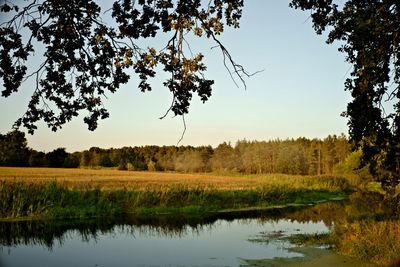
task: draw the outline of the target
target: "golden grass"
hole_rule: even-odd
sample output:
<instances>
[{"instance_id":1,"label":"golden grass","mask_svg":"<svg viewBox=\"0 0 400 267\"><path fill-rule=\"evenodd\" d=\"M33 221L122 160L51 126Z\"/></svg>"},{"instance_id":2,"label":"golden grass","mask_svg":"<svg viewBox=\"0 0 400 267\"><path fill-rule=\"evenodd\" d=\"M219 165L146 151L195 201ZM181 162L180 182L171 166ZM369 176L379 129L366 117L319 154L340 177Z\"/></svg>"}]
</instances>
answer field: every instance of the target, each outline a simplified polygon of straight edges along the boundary
<instances>
[{"instance_id":1,"label":"golden grass","mask_svg":"<svg viewBox=\"0 0 400 267\"><path fill-rule=\"evenodd\" d=\"M357 257L365 261L377 264L379 266L400 266L400 221L382 221L378 222L372 221L363 221L359 222L356 222L340 227L336 230L337 246L340 252L344 254Z\"/></svg>"},{"instance_id":2,"label":"golden grass","mask_svg":"<svg viewBox=\"0 0 400 267\"><path fill-rule=\"evenodd\" d=\"M332 177L325 177L299 176L278 174L241 176L235 175L226 176L210 174L191 174L160 172L147 172L125 171L110 169L72 169L50 168L32 168L10 167L0 167L0 180L32 183L40 183L54 181L69 188L92 187L98 187L102 189L135 188L141 188L145 189L170 187L179 185L190 188L195 188L200 187L221 190L240 190L274 186L287 186L293 188L337 190L342 188L336 188L336 180L332 181Z\"/></svg>"}]
</instances>

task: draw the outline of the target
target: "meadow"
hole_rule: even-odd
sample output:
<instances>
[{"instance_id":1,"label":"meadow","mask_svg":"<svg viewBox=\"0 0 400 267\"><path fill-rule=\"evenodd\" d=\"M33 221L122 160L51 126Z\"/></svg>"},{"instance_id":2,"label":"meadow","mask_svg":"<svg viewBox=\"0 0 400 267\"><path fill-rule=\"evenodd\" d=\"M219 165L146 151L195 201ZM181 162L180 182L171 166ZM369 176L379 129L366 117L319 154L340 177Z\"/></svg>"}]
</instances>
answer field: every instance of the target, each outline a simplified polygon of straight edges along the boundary
<instances>
[{"instance_id":1,"label":"meadow","mask_svg":"<svg viewBox=\"0 0 400 267\"><path fill-rule=\"evenodd\" d=\"M349 185L346 179L342 177L326 176L307 176L297 175L275 174L245 175L240 174L222 175L206 173L194 173L160 172L138 171L122 171L114 169L80 169L12 167L0 167L0 181L5 181L41 184L51 182L55 182L58 184L70 189L93 188L104 190L127 189L152 189L169 188L179 186L187 188L197 188L217 190L248 190L266 187L289 187L295 189L327 190L336 191L348 189Z\"/></svg>"}]
</instances>

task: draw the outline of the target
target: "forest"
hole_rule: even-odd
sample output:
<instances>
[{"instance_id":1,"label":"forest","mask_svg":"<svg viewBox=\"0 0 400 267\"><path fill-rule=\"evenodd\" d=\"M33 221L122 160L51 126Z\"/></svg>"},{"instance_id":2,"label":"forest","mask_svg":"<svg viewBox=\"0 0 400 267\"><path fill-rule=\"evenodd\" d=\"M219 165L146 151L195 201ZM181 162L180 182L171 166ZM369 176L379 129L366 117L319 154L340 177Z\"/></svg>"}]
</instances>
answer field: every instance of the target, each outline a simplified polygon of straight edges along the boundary
<instances>
[{"instance_id":1,"label":"forest","mask_svg":"<svg viewBox=\"0 0 400 267\"><path fill-rule=\"evenodd\" d=\"M120 170L151 171L206 172L259 174L274 173L309 175L338 174L354 170L358 168L361 153L356 152L351 153L351 145L345 135L330 135L323 139L308 139L303 137L295 139L260 141L239 140L234 145L228 142L223 142L216 147L208 146L157 146L153 145L143 146L127 146L120 148L106 148L92 147L87 150L69 153L63 148L58 148L46 153L29 148L24 133L19 131L13 131L0 136L0 166L13 166L79 168L116 168Z\"/></svg>"}]
</instances>

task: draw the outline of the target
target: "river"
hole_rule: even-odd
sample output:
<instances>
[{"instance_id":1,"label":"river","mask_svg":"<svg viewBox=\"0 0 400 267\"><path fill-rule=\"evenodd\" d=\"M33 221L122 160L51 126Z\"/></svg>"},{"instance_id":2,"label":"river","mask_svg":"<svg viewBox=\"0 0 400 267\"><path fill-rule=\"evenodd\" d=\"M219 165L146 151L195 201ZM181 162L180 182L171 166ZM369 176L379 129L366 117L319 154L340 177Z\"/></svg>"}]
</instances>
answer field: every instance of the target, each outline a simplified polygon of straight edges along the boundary
<instances>
[{"instance_id":1,"label":"river","mask_svg":"<svg viewBox=\"0 0 400 267\"><path fill-rule=\"evenodd\" d=\"M341 210L341 203L328 203L307 208L293 208L259 211L252 211L222 214L212 214L205 217L191 217L167 215L144 218L127 217L58 221L25 221L0 223L0 267L51 267L55 266L64 267L142 266L251 266L252 262L264 261L264 266L280 266L273 263L273 259L301 259L305 254L289 249L294 246L282 238L260 239L266 236L284 236L300 233L321 233L328 232L334 223L334 219ZM323 254L332 257L332 252L318 248Z\"/></svg>"}]
</instances>

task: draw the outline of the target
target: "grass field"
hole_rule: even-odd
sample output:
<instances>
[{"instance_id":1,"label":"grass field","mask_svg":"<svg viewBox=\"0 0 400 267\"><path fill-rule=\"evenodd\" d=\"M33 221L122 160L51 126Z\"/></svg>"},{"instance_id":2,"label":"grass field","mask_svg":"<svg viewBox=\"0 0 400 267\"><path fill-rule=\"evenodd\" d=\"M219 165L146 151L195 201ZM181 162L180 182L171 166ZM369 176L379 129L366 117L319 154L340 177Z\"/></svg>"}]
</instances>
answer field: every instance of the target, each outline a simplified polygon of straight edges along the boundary
<instances>
[{"instance_id":1,"label":"grass field","mask_svg":"<svg viewBox=\"0 0 400 267\"><path fill-rule=\"evenodd\" d=\"M257 175L233 175L193 174L158 172L146 172L124 171L109 169L76 169L34 168L0 167L0 181L11 181L29 183L45 183L53 181L68 188L76 189L83 188L116 189L156 189L180 186L187 188L199 188L217 190L247 190L259 188L280 186L289 187L295 189L321 190L332 190L336 191L346 189L350 186L344 178L325 176L318 177L314 176L300 176L279 174Z\"/></svg>"}]
</instances>

